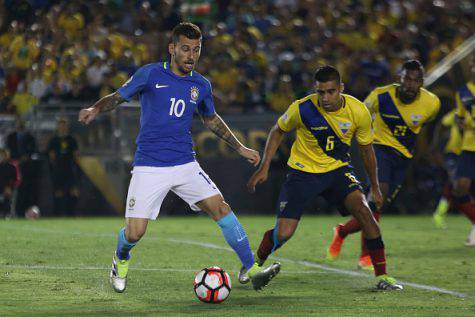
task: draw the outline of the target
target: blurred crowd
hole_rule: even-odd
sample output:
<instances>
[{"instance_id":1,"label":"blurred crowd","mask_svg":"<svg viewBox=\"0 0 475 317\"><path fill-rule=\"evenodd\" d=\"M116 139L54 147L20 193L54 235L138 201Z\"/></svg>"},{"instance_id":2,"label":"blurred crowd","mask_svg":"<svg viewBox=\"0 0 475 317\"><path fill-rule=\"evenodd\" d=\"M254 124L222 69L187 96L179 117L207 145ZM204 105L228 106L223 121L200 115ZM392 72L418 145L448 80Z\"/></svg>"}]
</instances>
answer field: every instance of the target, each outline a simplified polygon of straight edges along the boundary
<instances>
[{"instance_id":1,"label":"blurred crowd","mask_svg":"<svg viewBox=\"0 0 475 317\"><path fill-rule=\"evenodd\" d=\"M291 101L311 91L313 70L321 63L329 63L337 66L344 75L347 91L362 99L374 87L391 81L402 60L417 57L429 69L472 34L475 26L473 1L461 0L389 0L385 1L367 0L239 0L136 0L65 1L43 0L0 0L0 113L25 115L39 102L61 104L65 101L77 100L85 103L117 90L140 65L167 59L167 46L171 29L179 22L185 20L197 23L203 29L204 45L198 71L209 77L213 83L218 111L225 113L283 111Z\"/></svg>"},{"instance_id":2,"label":"blurred crowd","mask_svg":"<svg viewBox=\"0 0 475 317\"><path fill-rule=\"evenodd\" d=\"M5 148L0 148L0 217L9 217L24 216L30 218L38 218L40 213L39 204L40 200L39 195L40 187L50 187L53 200L53 207L49 215L58 216L68 216L77 215L75 208L79 195L78 177L79 173L77 162L78 158L78 144L75 137L70 133L68 120L60 117L57 121L55 133L48 138L45 154L46 160L42 160L36 138L26 126L24 120L17 118L15 129L6 136ZM45 174L50 176L50 182L41 179ZM43 162L48 162L47 173L44 172Z\"/></svg>"}]
</instances>

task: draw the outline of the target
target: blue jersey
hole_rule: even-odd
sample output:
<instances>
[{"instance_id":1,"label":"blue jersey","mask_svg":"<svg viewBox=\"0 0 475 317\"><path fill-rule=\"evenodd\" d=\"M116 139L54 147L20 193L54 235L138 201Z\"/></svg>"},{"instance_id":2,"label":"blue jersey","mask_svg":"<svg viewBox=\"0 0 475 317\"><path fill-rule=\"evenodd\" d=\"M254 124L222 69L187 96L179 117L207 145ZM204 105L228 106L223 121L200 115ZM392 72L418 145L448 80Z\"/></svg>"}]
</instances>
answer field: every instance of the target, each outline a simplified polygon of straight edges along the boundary
<instances>
[{"instance_id":1,"label":"blue jersey","mask_svg":"<svg viewBox=\"0 0 475 317\"><path fill-rule=\"evenodd\" d=\"M212 88L210 83L205 77L194 71L185 76L178 76L171 71L168 63L156 63L143 66L117 91L121 97L128 101L138 93L141 106L140 129L136 142L137 146L134 162L134 166L150 166L159 167L180 165L188 163L194 160L194 154L191 133L193 115L196 111L205 116L213 116L215 112L212 94Z\"/></svg>"}]
</instances>

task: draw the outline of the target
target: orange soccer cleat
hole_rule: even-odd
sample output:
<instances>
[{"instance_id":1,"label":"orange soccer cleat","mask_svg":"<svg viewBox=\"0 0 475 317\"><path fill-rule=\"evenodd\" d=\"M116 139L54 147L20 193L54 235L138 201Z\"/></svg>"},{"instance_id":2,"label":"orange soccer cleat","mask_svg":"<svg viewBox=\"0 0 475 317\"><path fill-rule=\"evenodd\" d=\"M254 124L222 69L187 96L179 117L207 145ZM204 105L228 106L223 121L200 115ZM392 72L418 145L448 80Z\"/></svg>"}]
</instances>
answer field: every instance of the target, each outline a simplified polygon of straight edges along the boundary
<instances>
[{"instance_id":1,"label":"orange soccer cleat","mask_svg":"<svg viewBox=\"0 0 475 317\"><path fill-rule=\"evenodd\" d=\"M365 255L360 257L358 263L358 267L359 269L368 270L374 270L370 255Z\"/></svg>"},{"instance_id":2,"label":"orange soccer cleat","mask_svg":"<svg viewBox=\"0 0 475 317\"><path fill-rule=\"evenodd\" d=\"M340 253L342 245L344 241L344 239L340 237L339 233L340 229L343 225L339 224L338 226L334 228L334 233L332 241L327 251L327 259L333 261L337 259Z\"/></svg>"}]
</instances>

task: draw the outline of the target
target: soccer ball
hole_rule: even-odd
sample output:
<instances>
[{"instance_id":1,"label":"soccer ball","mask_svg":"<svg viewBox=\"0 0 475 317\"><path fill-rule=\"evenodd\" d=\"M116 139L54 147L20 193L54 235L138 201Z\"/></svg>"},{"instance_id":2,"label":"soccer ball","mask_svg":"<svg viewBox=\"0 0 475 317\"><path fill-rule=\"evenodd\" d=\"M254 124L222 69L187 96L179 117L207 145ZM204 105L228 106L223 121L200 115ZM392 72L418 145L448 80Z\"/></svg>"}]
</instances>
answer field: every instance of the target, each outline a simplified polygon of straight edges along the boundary
<instances>
[{"instance_id":1,"label":"soccer ball","mask_svg":"<svg viewBox=\"0 0 475 317\"><path fill-rule=\"evenodd\" d=\"M34 206L29 207L25 212L25 218L30 220L34 220L39 218L40 216L40 211L39 207L34 205Z\"/></svg>"},{"instance_id":2,"label":"soccer ball","mask_svg":"<svg viewBox=\"0 0 475 317\"><path fill-rule=\"evenodd\" d=\"M200 301L207 303L219 303L225 300L229 296L231 289L231 281L229 275L220 267L215 266L213 267L205 268L196 274L194 281L194 290L196 295Z\"/></svg>"}]
</instances>

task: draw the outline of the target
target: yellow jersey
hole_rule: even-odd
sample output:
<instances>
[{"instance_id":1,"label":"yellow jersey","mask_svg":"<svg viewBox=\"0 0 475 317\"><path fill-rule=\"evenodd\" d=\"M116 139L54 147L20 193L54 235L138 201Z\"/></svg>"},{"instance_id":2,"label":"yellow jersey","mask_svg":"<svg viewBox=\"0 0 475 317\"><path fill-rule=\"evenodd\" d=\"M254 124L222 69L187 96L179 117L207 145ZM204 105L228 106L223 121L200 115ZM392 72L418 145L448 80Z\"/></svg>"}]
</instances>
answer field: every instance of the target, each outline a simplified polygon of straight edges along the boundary
<instances>
[{"instance_id":1,"label":"yellow jersey","mask_svg":"<svg viewBox=\"0 0 475 317\"><path fill-rule=\"evenodd\" d=\"M383 87L379 87L373 90L364 102L373 116L374 120L373 124L375 137L374 143L391 147L395 149L407 158L412 158L417 136L420 132L423 125L436 117L440 107L440 101L438 97L422 87L419 93L415 100L409 104L405 104L396 97L396 89L400 84L392 84Z\"/></svg>"},{"instance_id":2,"label":"yellow jersey","mask_svg":"<svg viewBox=\"0 0 475 317\"><path fill-rule=\"evenodd\" d=\"M359 144L366 145L373 143L373 134L371 126L371 115L363 103L350 95L342 94L343 106L335 112L326 112L318 103L318 98L316 94L312 94L291 104L288 109L278 120L277 124L283 131L288 132L296 129L296 138L292 146L288 164L292 168L311 173L325 173L349 164L350 160L349 152L352 138L354 134Z\"/></svg>"},{"instance_id":3,"label":"yellow jersey","mask_svg":"<svg viewBox=\"0 0 475 317\"><path fill-rule=\"evenodd\" d=\"M455 109L445 114L441 121L442 125L450 129L449 134L449 138L446 144L445 149L445 153L453 153L457 155L461 154L462 148L462 136L458 127L455 120L456 109Z\"/></svg>"},{"instance_id":4,"label":"yellow jersey","mask_svg":"<svg viewBox=\"0 0 475 317\"><path fill-rule=\"evenodd\" d=\"M462 141L462 151L475 151L475 84L472 82L468 82L465 86L458 90L456 94L457 111L457 115L464 119L464 127Z\"/></svg>"}]
</instances>

